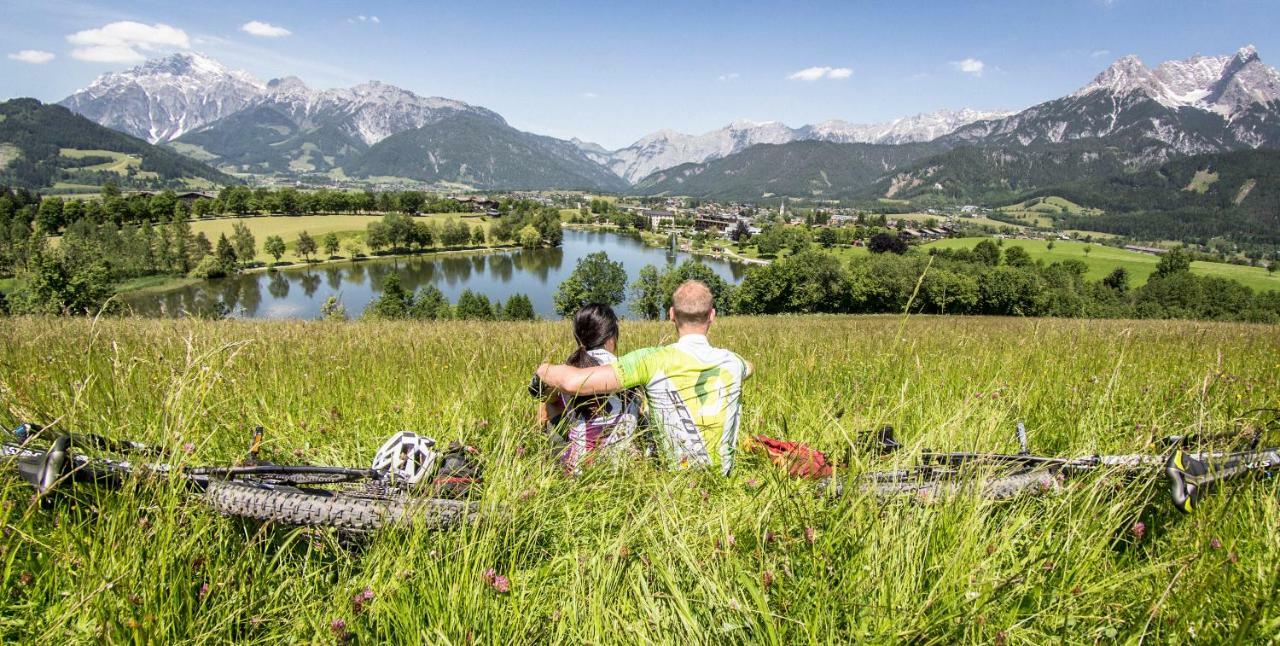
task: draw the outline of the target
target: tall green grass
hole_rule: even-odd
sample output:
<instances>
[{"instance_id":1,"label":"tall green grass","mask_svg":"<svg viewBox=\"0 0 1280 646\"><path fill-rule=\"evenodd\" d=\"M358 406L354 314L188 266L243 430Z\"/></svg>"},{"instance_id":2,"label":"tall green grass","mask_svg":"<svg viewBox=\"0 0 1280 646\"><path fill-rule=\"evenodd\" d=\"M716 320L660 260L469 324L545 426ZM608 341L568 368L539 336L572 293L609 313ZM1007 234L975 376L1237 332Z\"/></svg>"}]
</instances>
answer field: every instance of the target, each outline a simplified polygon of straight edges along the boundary
<instances>
[{"instance_id":1,"label":"tall green grass","mask_svg":"<svg viewBox=\"0 0 1280 646\"><path fill-rule=\"evenodd\" d=\"M573 341L564 323L345 323L0 319L0 423L27 420L164 444L193 464L240 460L253 424L266 426L268 456L278 461L365 465L384 436L403 428L478 445L488 467L483 523L449 532L389 531L357 542L322 531L272 526L216 516L174 481L136 481L121 491L77 490L76 497L41 507L14 473L0 474L0 640L7 642L306 642L577 643L1086 642L1151 639L1161 642L1265 641L1280 632L1277 487L1269 480L1230 485L1188 518L1170 510L1158 475L1127 484L1105 475L1071 481L1062 495L997 503L967 497L930 503L816 496L810 482L790 480L756 456L744 455L731 478L657 470L642 462L598 466L571 480L549 459L524 388L533 365L568 354ZM1280 334L1275 327L1169 322L1071 321L959 318L779 317L723 319L712 331L713 341L751 358L759 372L746 386L745 431L805 441L850 464L840 474L910 464L923 447L1012 451L1014 421L1025 419L1035 451L1055 456L1151 450L1153 437L1224 428L1243 409L1279 404ZM885 460L854 449L863 431L892 423L908 448ZM674 340L668 324L626 323L622 349ZM510 592L498 592L484 575L489 570L510 578ZM372 601L352 603L368 587Z\"/></svg>"}]
</instances>

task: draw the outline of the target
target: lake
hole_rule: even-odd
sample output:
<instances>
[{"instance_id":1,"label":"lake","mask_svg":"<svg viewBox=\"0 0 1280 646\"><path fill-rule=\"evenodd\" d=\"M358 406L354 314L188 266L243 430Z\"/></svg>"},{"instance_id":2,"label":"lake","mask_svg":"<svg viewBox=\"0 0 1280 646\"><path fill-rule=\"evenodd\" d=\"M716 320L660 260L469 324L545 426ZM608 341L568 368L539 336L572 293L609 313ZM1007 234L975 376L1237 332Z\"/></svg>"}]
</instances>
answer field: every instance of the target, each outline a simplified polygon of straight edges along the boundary
<instances>
[{"instance_id":1,"label":"lake","mask_svg":"<svg viewBox=\"0 0 1280 646\"><path fill-rule=\"evenodd\" d=\"M611 260L621 262L631 283L646 263L661 267L671 260L666 250L646 245L639 237L608 233L565 229L563 245L554 249L512 250L472 254L438 254L286 268L271 272L256 272L207 281L162 292L141 292L124 295L125 304L138 314L149 316L175 316L216 311L221 303L234 318L319 318L321 307L329 296L338 296L350 316L355 317L380 293L382 282L390 272L396 272L407 291L433 283L454 303L465 288L505 302L512 294L522 293L530 297L536 313L542 318L556 318L552 297L560 282L567 278L581 258L596 251L605 251ZM698 258L722 277L736 283L744 276L747 265L705 257ZM628 315L625 303L616 309L622 317ZM675 261L683 261L690 254L679 253Z\"/></svg>"}]
</instances>

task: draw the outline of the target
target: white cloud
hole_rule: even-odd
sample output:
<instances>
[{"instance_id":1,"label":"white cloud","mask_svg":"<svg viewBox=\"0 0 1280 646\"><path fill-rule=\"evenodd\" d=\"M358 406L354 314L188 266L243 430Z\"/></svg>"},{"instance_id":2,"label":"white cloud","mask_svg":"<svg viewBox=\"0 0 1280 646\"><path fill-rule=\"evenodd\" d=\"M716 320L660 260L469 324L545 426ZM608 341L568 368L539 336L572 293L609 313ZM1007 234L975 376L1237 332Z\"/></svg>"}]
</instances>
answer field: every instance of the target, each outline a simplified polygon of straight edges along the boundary
<instances>
[{"instance_id":1,"label":"white cloud","mask_svg":"<svg viewBox=\"0 0 1280 646\"><path fill-rule=\"evenodd\" d=\"M582 97L586 99L596 99L600 97L597 93L588 91L583 93Z\"/></svg>"},{"instance_id":2,"label":"white cloud","mask_svg":"<svg viewBox=\"0 0 1280 646\"><path fill-rule=\"evenodd\" d=\"M138 62L146 59L142 51L151 52L168 48L189 48L190 40L183 30L160 23L149 25L132 21L120 21L107 24L99 28L85 30L66 36L67 41L74 46L70 55L75 59L96 62Z\"/></svg>"},{"instance_id":3,"label":"white cloud","mask_svg":"<svg viewBox=\"0 0 1280 646\"><path fill-rule=\"evenodd\" d=\"M986 64L980 60L972 58L966 58L958 61L951 61L950 65L954 68L963 73L975 76L982 76Z\"/></svg>"},{"instance_id":4,"label":"white cloud","mask_svg":"<svg viewBox=\"0 0 1280 646\"><path fill-rule=\"evenodd\" d=\"M22 50L18 52L8 54L8 59L34 64L41 64L49 62L55 58L55 54L46 51L36 50Z\"/></svg>"},{"instance_id":5,"label":"white cloud","mask_svg":"<svg viewBox=\"0 0 1280 646\"><path fill-rule=\"evenodd\" d=\"M797 71L786 77L790 80L796 80L810 82L819 80L824 78L837 80L849 78L853 72L851 68L845 67L834 68L829 66L814 66Z\"/></svg>"},{"instance_id":6,"label":"white cloud","mask_svg":"<svg viewBox=\"0 0 1280 646\"><path fill-rule=\"evenodd\" d=\"M254 36L272 38L288 36L292 33L290 30L264 22L254 20L241 25L240 30Z\"/></svg>"},{"instance_id":7,"label":"white cloud","mask_svg":"<svg viewBox=\"0 0 1280 646\"><path fill-rule=\"evenodd\" d=\"M736 72L732 72L730 73L722 74L717 77L717 81L725 82L734 80L740 77L740 74Z\"/></svg>"},{"instance_id":8,"label":"white cloud","mask_svg":"<svg viewBox=\"0 0 1280 646\"><path fill-rule=\"evenodd\" d=\"M352 18L347 19L348 24L357 24L362 23L375 24L380 24L380 18L375 15L359 15Z\"/></svg>"},{"instance_id":9,"label":"white cloud","mask_svg":"<svg viewBox=\"0 0 1280 646\"><path fill-rule=\"evenodd\" d=\"M1110 54L1110 50L1106 49L1093 50L1090 54L1090 58L1099 58L1107 56Z\"/></svg>"}]
</instances>

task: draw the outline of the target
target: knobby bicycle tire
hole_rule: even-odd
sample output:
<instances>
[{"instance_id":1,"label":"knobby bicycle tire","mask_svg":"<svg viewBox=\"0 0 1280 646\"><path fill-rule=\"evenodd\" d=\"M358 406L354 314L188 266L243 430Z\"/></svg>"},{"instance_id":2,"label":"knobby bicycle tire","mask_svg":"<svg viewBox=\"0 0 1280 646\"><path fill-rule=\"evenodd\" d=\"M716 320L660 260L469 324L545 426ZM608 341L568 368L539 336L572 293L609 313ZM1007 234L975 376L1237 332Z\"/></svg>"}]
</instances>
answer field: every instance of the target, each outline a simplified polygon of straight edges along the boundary
<instances>
[{"instance_id":1,"label":"knobby bicycle tire","mask_svg":"<svg viewBox=\"0 0 1280 646\"><path fill-rule=\"evenodd\" d=\"M891 498L906 495L911 495L925 500L976 490L981 498L995 500L1002 500L1021 495L1037 495L1061 489L1061 484L1057 476L1049 471L1040 470L990 479L975 477L958 477L941 480L885 483L875 483L856 488L873 494L878 498Z\"/></svg>"},{"instance_id":2,"label":"knobby bicycle tire","mask_svg":"<svg viewBox=\"0 0 1280 646\"><path fill-rule=\"evenodd\" d=\"M223 515L237 516L296 525L333 527L346 530L365 531L389 527L409 527L417 525L430 529L443 529L474 520L476 503L434 498L413 498L399 499L364 497L330 492L309 492L301 490L269 488L243 482L215 480L209 483L204 494L204 502Z\"/></svg>"}]
</instances>

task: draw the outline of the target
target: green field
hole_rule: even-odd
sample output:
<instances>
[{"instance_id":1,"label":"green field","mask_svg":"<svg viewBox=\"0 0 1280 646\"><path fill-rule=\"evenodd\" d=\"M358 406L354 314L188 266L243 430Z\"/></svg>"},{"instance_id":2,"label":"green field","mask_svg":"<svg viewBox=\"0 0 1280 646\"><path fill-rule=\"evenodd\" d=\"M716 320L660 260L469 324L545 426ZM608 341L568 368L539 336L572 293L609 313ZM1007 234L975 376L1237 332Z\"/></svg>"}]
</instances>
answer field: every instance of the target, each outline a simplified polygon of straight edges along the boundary
<instances>
[{"instance_id":1,"label":"green field","mask_svg":"<svg viewBox=\"0 0 1280 646\"><path fill-rule=\"evenodd\" d=\"M1020 203L998 208L1004 214L1018 219L1028 226L1051 228L1055 225L1054 216L1077 215L1089 216L1102 214L1100 210L1085 207L1058 196L1035 197Z\"/></svg>"},{"instance_id":2,"label":"green field","mask_svg":"<svg viewBox=\"0 0 1280 646\"><path fill-rule=\"evenodd\" d=\"M1263 643L1280 633L1275 556L1280 548L1277 480L1242 482L1206 499L1192 517L1171 510L1158 472L1128 483L1105 473L1072 480L1060 494L995 503L967 495L947 500L882 502L861 493L838 499L818 497L813 482L790 480L757 456L744 454L731 477L659 470L642 461L592 467L574 479L550 461L524 388L534 364L567 355L574 344L565 324L217 322L152 320L0 319L0 422L7 427L22 419L167 445L189 465L240 460L253 424L267 427L265 457L277 461L366 465L383 438L403 428L477 444L488 468L479 525L450 532L390 531L357 540L217 516L167 479L133 482L119 492L90 489L42 506L16 474L0 474L4 566L0 637L5 643L335 643L332 621L341 620L356 643L1008 643ZM911 464L922 448L1012 451L1014 421L1025 419L1036 452L1062 456L1151 451L1153 439L1167 434L1225 430L1239 410L1278 405L1280 336L1275 327L1169 322L932 318L792 317L721 319L711 338L753 360L759 372L746 386L742 431L806 441L844 463L838 475ZM855 449L862 432L893 423L907 448L886 459ZM624 323L621 345L626 349L672 340L668 325ZM489 587L483 575L489 568L511 579L508 594ZM368 587L374 597L361 612L350 600Z\"/></svg>"},{"instance_id":3,"label":"green field","mask_svg":"<svg viewBox=\"0 0 1280 646\"><path fill-rule=\"evenodd\" d=\"M109 150L91 150L68 148L62 148L59 153L61 157L76 159L88 157L108 157L112 161L77 168L72 171L94 171L113 172L123 176L133 171L133 176L139 179L154 179L160 177L156 173L148 171L141 171L141 157Z\"/></svg>"},{"instance_id":4,"label":"green field","mask_svg":"<svg viewBox=\"0 0 1280 646\"><path fill-rule=\"evenodd\" d=\"M1004 240L1003 248L1008 249L1016 246L1024 248L1033 259L1039 259L1049 263L1071 259L1081 260L1090 267L1085 277L1094 280L1104 277L1116 268L1123 267L1129 272L1130 284L1134 286L1144 284L1155 269L1159 261L1158 256L1106 246L1073 241L1053 241L1054 249L1048 249L1048 240ZM1192 273L1215 276L1235 280L1257 291L1280 290L1280 273L1270 274L1263 268L1197 261L1192 263ZM974 238L957 238L936 241L923 246L943 248L972 248L981 240Z\"/></svg>"},{"instance_id":5,"label":"green field","mask_svg":"<svg viewBox=\"0 0 1280 646\"><path fill-rule=\"evenodd\" d=\"M294 253L298 234L305 230L321 245L324 235L334 232L344 241L357 237L362 243L369 223L381 221L382 215L334 215L283 216L261 216L241 218L225 218L193 221L191 225L193 233L203 232L214 243L222 235L232 236L234 222L244 223L255 236L258 254L255 260L262 262L272 262L273 258L262 250L265 239L271 235L279 235L285 240L288 251L283 257L283 261L296 262L304 259ZM489 230L489 223L474 215L454 214L418 215L415 220L443 223L451 217L465 222L472 228L479 224ZM346 255L346 250L341 250L340 255ZM368 252L367 246L363 251Z\"/></svg>"},{"instance_id":6,"label":"green field","mask_svg":"<svg viewBox=\"0 0 1280 646\"><path fill-rule=\"evenodd\" d=\"M956 217L953 223L958 226L988 226L998 231L1003 230L1018 231L1026 227L995 220L983 216L975 217ZM925 225L931 221L944 225L947 221L947 217L923 213L908 213L885 216L889 219L905 220Z\"/></svg>"}]
</instances>

